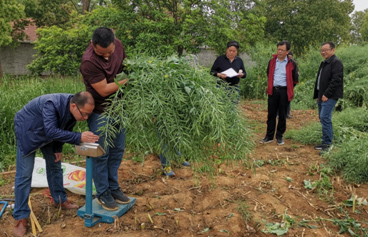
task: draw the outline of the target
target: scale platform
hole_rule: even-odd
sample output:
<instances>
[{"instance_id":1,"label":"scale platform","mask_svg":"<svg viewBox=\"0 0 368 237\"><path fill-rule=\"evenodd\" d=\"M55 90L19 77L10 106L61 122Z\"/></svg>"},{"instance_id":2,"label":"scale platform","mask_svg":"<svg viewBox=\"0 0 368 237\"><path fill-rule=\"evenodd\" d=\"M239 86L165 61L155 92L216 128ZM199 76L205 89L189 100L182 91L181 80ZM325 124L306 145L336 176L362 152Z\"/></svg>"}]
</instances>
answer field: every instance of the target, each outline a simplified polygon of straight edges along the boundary
<instances>
[{"instance_id":1,"label":"scale platform","mask_svg":"<svg viewBox=\"0 0 368 237\"><path fill-rule=\"evenodd\" d=\"M103 209L101 205L97 203L97 199L96 198L92 200L92 208L93 212L92 215L87 213L86 212L86 206L84 206L79 209L78 208L77 215L80 217L85 218L85 226L87 227L91 227L100 222L107 223L114 223L115 219L121 216L131 208L136 202L136 198L129 197L131 201L127 204L118 204L118 210L116 211L110 211Z\"/></svg>"},{"instance_id":2,"label":"scale platform","mask_svg":"<svg viewBox=\"0 0 368 237\"><path fill-rule=\"evenodd\" d=\"M91 227L100 222L107 223L114 223L115 219L119 218L126 212L136 203L136 199L129 197L131 201L127 204L118 204L118 211L108 211L102 208L102 206L97 203L97 199L92 199L92 194L93 160L94 157L98 157L105 154L104 150L99 144L95 143L83 143L75 146L77 154L86 156L86 202L84 206L77 210L77 215L85 219L85 227Z\"/></svg>"}]
</instances>

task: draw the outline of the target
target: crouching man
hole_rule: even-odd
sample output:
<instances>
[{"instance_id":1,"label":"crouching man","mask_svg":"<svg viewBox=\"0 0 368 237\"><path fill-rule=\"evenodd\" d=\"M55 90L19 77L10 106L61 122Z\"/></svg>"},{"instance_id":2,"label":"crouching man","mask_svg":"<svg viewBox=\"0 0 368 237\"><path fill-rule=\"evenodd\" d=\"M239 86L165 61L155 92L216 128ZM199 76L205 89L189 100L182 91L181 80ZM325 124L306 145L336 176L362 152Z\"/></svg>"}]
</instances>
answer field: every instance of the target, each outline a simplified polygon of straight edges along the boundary
<instances>
[{"instance_id":1,"label":"crouching man","mask_svg":"<svg viewBox=\"0 0 368 237\"><path fill-rule=\"evenodd\" d=\"M72 131L76 121L85 121L95 108L93 96L88 92L79 92L75 95L69 94L51 94L43 95L32 100L19 111L16 113L14 121L17 144L15 187L15 204L13 216L17 222L14 228L14 236L22 236L26 234L27 228L27 220L30 215L30 209L28 205L28 200L31 188L32 175L34 164L36 150L40 149L45 159L47 179L51 195L54 201L54 205L67 209L76 209L80 207L67 200L63 183L63 171L61 167L62 153L62 147L64 143L77 144L84 142L97 142L99 137L88 130L82 133Z\"/></svg>"}]
</instances>

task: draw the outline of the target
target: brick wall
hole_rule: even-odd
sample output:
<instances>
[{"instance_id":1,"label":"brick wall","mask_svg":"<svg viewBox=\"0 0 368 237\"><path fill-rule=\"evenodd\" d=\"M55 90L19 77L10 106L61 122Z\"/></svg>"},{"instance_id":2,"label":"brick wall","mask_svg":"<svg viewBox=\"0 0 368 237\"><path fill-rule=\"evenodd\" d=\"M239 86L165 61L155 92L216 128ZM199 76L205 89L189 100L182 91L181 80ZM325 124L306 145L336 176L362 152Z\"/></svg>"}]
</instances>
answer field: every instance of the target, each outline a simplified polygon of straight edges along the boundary
<instances>
[{"instance_id":1,"label":"brick wall","mask_svg":"<svg viewBox=\"0 0 368 237\"><path fill-rule=\"evenodd\" d=\"M34 49L33 50L33 45L30 43L21 43L20 45L15 48L13 48L9 46L0 48L0 55L1 63L3 71L4 74L17 75L23 75L28 74L31 72L26 69L26 66L32 62L34 58L32 56L38 52Z\"/></svg>"}]
</instances>

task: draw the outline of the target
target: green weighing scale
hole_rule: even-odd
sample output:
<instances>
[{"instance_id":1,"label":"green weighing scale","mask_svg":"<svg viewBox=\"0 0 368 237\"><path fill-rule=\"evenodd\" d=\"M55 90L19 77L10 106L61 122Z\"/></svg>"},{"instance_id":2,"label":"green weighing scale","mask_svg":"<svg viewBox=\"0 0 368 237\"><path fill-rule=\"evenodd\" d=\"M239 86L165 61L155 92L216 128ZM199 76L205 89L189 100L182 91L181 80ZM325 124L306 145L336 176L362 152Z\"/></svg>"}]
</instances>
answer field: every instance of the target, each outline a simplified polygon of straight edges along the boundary
<instances>
[{"instance_id":1,"label":"green weighing scale","mask_svg":"<svg viewBox=\"0 0 368 237\"><path fill-rule=\"evenodd\" d=\"M118 204L118 211L108 211L102 208L102 206L97 203L97 199L92 199L92 191L93 163L93 158L98 157L105 154L104 149L97 143L83 143L75 146L77 154L81 155L86 156L86 198L85 205L78 210L77 215L85 219L85 227L91 227L100 222L107 223L114 223L115 219L120 217L132 207L135 203L137 199L129 197L131 201L127 204Z\"/></svg>"}]
</instances>

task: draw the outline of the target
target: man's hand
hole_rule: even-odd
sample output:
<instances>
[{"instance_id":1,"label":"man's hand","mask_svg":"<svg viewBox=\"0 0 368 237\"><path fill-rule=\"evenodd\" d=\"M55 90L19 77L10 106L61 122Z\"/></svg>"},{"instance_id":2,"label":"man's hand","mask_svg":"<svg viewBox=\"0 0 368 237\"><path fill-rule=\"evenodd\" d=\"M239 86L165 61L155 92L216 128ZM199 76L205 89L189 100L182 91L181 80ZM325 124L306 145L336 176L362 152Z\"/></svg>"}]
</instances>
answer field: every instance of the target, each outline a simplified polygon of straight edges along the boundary
<instances>
[{"instance_id":1,"label":"man's hand","mask_svg":"<svg viewBox=\"0 0 368 237\"><path fill-rule=\"evenodd\" d=\"M54 153L55 157L56 157L55 162L57 162L61 161L62 157L62 153Z\"/></svg>"},{"instance_id":2,"label":"man's hand","mask_svg":"<svg viewBox=\"0 0 368 237\"><path fill-rule=\"evenodd\" d=\"M325 102L329 99L327 97L323 95L322 98L322 102Z\"/></svg>"},{"instance_id":3,"label":"man's hand","mask_svg":"<svg viewBox=\"0 0 368 237\"><path fill-rule=\"evenodd\" d=\"M85 131L84 133L83 131L81 138L81 142L87 142L94 143L98 141L99 140L99 136L89 131Z\"/></svg>"}]
</instances>

